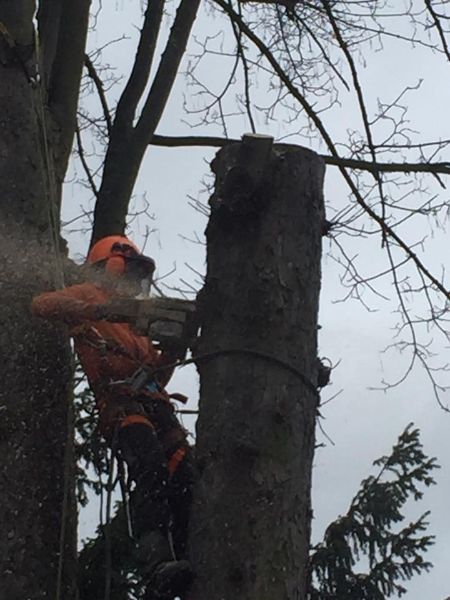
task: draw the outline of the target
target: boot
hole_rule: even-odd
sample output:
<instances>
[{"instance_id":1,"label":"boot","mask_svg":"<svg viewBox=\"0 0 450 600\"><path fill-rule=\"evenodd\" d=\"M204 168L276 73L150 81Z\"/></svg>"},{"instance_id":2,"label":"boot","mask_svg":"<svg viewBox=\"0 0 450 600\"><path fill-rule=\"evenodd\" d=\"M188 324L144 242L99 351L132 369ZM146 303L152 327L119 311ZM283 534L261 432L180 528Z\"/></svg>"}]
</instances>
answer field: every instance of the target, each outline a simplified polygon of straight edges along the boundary
<instances>
[{"instance_id":1,"label":"boot","mask_svg":"<svg viewBox=\"0 0 450 600\"><path fill-rule=\"evenodd\" d=\"M160 531L155 530L148 533L138 542L137 551L137 557L141 567L141 572L145 586L144 600L170 600L185 593L192 580L192 573L189 562L185 560L178 561L174 559L168 540Z\"/></svg>"}]
</instances>

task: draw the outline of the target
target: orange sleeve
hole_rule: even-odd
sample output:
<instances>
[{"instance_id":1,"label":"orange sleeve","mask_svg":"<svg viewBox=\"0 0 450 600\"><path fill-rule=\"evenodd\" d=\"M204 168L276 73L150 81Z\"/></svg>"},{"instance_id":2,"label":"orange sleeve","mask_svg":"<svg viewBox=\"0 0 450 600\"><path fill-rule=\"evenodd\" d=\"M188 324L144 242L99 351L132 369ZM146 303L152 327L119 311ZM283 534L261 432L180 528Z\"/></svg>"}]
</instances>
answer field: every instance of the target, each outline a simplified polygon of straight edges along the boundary
<instances>
[{"instance_id":1,"label":"orange sleeve","mask_svg":"<svg viewBox=\"0 0 450 600\"><path fill-rule=\"evenodd\" d=\"M92 300L87 299L83 285L77 285L60 290L43 293L33 298L31 306L31 310L34 315L42 317L46 319L61 321L69 325L78 325L88 320L98 320L98 303Z\"/></svg>"}]
</instances>

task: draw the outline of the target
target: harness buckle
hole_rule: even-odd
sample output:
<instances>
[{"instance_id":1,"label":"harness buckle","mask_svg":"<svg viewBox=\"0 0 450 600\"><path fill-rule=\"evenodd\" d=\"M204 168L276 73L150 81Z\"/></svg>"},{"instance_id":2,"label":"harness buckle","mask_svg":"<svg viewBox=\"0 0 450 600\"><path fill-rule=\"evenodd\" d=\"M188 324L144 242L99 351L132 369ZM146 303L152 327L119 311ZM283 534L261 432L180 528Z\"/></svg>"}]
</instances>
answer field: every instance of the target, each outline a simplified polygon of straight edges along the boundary
<instances>
[{"instance_id":1,"label":"harness buckle","mask_svg":"<svg viewBox=\"0 0 450 600\"><path fill-rule=\"evenodd\" d=\"M113 386L122 385L127 387L134 393L138 393L143 391L154 392L161 392L162 390L160 386L152 377L148 368L144 367L140 367L127 379L110 381L108 385Z\"/></svg>"}]
</instances>

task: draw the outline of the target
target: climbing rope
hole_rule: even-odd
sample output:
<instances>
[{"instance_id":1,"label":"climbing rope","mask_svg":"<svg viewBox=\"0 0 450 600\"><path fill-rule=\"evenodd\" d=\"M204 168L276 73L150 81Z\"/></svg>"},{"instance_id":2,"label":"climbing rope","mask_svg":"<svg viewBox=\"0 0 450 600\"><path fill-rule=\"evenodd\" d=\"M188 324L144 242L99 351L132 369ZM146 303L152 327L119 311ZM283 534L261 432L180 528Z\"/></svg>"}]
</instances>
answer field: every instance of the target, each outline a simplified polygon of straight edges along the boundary
<instances>
[{"instance_id":1,"label":"climbing rope","mask_svg":"<svg viewBox=\"0 0 450 600\"><path fill-rule=\"evenodd\" d=\"M36 30L34 34L35 50L35 75L30 75L25 64L21 63L29 83L30 101L33 113L36 118L37 128L39 137L38 152L46 200L49 233L54 263L53 275L55 288L64 288L64 271L62 255L60 251L59 230L59 220L57 212L58 198L58 193L54 168L51 158L48 140L48 125L46 115L44 93L40 73L41 59L38 33ZM67 405L67 418L66 422L67 434L63 462L63 495L61 511L61 522L59 540L59 551L56 581L55 600L63 600L63 577L67 522L68 518L69 491L72 467L72 454L73 398L69 398Z\"/></svg>"},{"instance_id":2,"label":"climbing rope","mask_svg":"<svg viewBox=\"0 0 450 600\"><path fill-rule=\"evenodd\" d=\"M16 42L3 22L0 22L0 33L20 66L29 84L30 102L32 112L35 116L39 138L38 151L48 212L48 224L55 265L53 272L55 287L63 287L64 281L62 260L59 249L57 206L57 189L54 170L51 163L47 135L47 125L45 113L44 100L40 74L40 58L38 34L34 34L36 69L35 74L31 74L26 63L18 50ZM71 401L68 406L67 417L67 437L64 455L63 494L60 535L59 540L59 551L55 599L62 600L62 587L63 561L66 531L66 524L68 513L68 497L72 438L70 434L72 425Z\"/></svg>"},{"instance_id":3,"label":"climbing rope","mask_svg":"<svg viewBox=\"0 0 450 600\"><path fill-rule=\"evenodd\" d=\"M30 103L32 111L36 118L37 128L39 137L38 152L48 212L48 225L54 260L53 274L55 287L64 287L63 265L62 258L59 248L59 221L57 211L58 194L54 169L51 161L47 133L48 135L44 96L40 74L40 54L38 32L34 32L35 56L35 74L30 73L28 66L18 50L16 42L3 22L0 22L0 33L23 72L29 84ZM70 401L67 412L67 437L64 454L63 481L63 497L61 515L61 524L59 542L59 553L55 596L56 600L62 600L62 587L64 552L66 533L66 523L68 515L69 480L70 480L72 436L72 405Z\"/></svg>"},{"instance_id":4,"label":"climbing rope","mask_svg":"<svg viewBox=\"0 0 450 600\"><path fill-rule=\"evenodd\" d=\"M55 173L51 159L48 141L48 125L46 117L44 94L40 74L40 53L38 33L35 32L36 75L33 77L29 76L29 83L30 97L32 109L35 115L40 139L39 153L48 214L48 224L54 262L53 274L55 287L60 288L64 287L64 274L63 261L60 250L59 237L59 221L57 213L58 196ZM72 465L72 432L73 416L72 411L73 401L70 397L67 406L67 419L66 423L67 433L63 462L63 495L61 513L61 522L59 542L59 552L56 585L55 600L63 600L63 578L67 522L68 516L69 493Z\"/></svg>"},{"instance_id":5,"label":"climbing rope","mask_svg":"<svg viewBox=\"0 0 450 600\"><path fill-rule=\"evenodd\" d=\"M36 116L39 134L41 141L39 154L42 167L44 186L47 198L48 220L50 232L50 237L55 263L55 268L53 272L55 276L55 287L64 287L64 270L59 238L59 218L57 210L58 202L58 193L54 166L51 158L48 140L48 126L46 114L44 94L42 84L42 79L39 74L40 56L40 50L38 33L35 32L36 76L29 79L30 83L30 95L32 107Z\"/></svg>"},{"instance_id":6,"label":"climbing rope","mask_svg":"<svg viewBox=\"0 0 450 600\"><path fill-rule=\"evenodd\" d=\"M128 535L130 539L134 539L134 535L132 523L130 506L129 487L127 484L127 480L125 468L125 463L123 457L116 453L116 457L118 466L118 476L121 490L122 498L122 503L124 507L127 526Z\"/></svg>"},{"instance_id":7,"label":"climbing rope","mask_svg":"<svg viewBox=\"0 0 450 600\"><path fill-rule=\"evenodd\" d=\"M38 153L41 164L41 172L43 176L43 185L47 202L49 231L55 262L54 276L56 285L62 287L64 283L62 258L59 249L59 221L57 211L58 194L55 174L51 159L47 135L48 131L48 126L45 111L45 102L40 71L40 50L38 32L34 32L35 73L31 73L17 46L16 42L4 23L0 21L0 33L21 69L29 85L30 103L33 113L36 117L37 127L39 136Z\"/></svg>"},{"instance_id":8,"label":"climbing rope","mask_svg":"<svg viewBox=\"0 0 450 600\"><path fill-rule=\"evenodd\" d=\"M116 434L112 444L108 469L107 493L106 514L106 520L104 532L105 540L105 577L104 600L109 600L111 592L112 570L112 551L111 528L111 514L112 494L114 486L115 447L117 444Z\"/></svg>"}]
</instances>

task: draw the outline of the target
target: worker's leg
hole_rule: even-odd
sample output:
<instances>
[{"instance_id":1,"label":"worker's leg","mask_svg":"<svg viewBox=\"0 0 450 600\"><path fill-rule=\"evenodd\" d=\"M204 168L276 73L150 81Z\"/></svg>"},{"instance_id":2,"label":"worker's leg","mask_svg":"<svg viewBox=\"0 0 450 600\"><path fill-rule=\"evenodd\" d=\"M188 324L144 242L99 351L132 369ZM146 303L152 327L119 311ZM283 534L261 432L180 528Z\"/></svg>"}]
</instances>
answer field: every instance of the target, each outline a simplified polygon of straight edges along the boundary
<instances>
[{"instance_id":1,"label":"worker's leg","mask_svg":"<svg viewBox=\"0 0 450 600\"><path fill-rule=\"evenodd\" d=\"M133 528L137 539L141 538L149 531L158 531L167 536L170 518L170 509L168 501L168 470L165 456L152 425L148 419L140 415L128 415L122 422L118 430L117 439L118 450L127 464L130 479L135 482L135 488L132 494L132 512Z\"/></svg>"},{"instance_id":2,"label":"worker's leg","mask_svg":"<svg viewBox=\"0 0 450 600\"><path fill-rule=\"evenodd\" d=\"M146 415L141 403L133 399L125 397L109 398L106 403L100 407L100 429L108 442L114 445L127 464L130 479L134 481L135 485L131 505L135 537L140 538L148 531L159 531L166 535L168 531L170 516L167 491L168 472L166 458L157 436L154 426Z\"/></svg>"},{"instance_id":3,"label":"worker's leg","mask_svg":"<svg viewBox=\"0 0 450 600\"><path fill-rule=\"evenodd\" d=\"M174 549L177 558L185 558L188 535L188 529L192 500L193 474L193 464L192 449L186 445L179 448L175 451L169 459L169 467L170 475L168 488L168 497L171 510L171 530Z\"/></svg>"},{"instance_id":4,"label":"worker's leg","mask_svg":"<svg viewBox=\"0 0 450 600\"><path fill-rule=\"evenodd\" d=\"M187 433L178 420L171 404L163 400L152 400L145 403L146 411L155 427L159 439L166 455L169 473L167 493L171 511L171 533L175 554L178 559L186 557L187 536L192 496L193 473L192 452L187 441Z\"/></svg>"},{"instance_id":5,"label":"worker's leg","mask_svg":"<svg viewBox=\"0 0 450 600\"><path fill-rule=\"evenodd\" d=\"M146 587L145 600L168 600L183 593L190 579L190 568L187 561L175 561L168 539L170 512L168 497L168 480L169 476L165 454L161 446L152 424L149 420L141 415L128 415L123 421L118 431L117 441L119 449L128 466L129 475L136 485L131 497L132 520L137 544L138 560L142 565L141 570Z\"/></svg>"},{"instance_id":6,"label":"worker's leg","mask_svg":"<svg viewBox=\"0 0 450 600\"><path fill-rule=\"evenodd\" d=\"M189 564L184 561L175 561L168 538L170 517L170 509L168 499L168 480L169 476L166 457L153 425L140 402L127 398L113 398L100 407L100 427L107 440L112 443L127 464L130 479L136 484L131 494L130 503L133 530L136 543L137 556L146 593L143 600L171 600L185 591L190 575Z\"/></svg>"}]
</instances>

